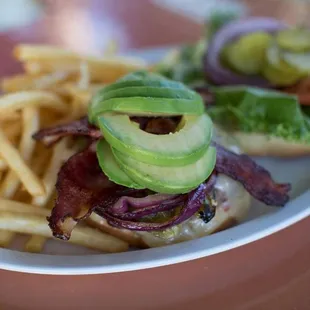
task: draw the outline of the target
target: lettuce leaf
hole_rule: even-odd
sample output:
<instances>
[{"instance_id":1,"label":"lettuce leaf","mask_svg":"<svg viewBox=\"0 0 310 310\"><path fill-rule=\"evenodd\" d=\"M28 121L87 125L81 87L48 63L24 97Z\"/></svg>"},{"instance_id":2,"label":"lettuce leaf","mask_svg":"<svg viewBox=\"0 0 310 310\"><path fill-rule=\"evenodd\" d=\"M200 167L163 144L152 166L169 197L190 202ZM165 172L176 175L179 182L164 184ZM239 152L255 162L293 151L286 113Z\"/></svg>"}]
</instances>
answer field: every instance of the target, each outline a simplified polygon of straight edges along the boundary
<instances>
[{"instance_id":1,"label":"lettuce leaf","mask_svg":"<svg viewBox=\"0 0 310 310\"><path fill-rule=\"evenodd\" d=\"M207 37L210 38L221 28L226 24L240 17L241 17L241 13L235 10L216 10L211 13L211 14L205 24Z\"/></svg>"},{"instance_id":2,"label":"lettuce leaf","mask_svg":"<svg viewBox=\"0 0 310 310\"><path fill-rule=\"evenodd\" d=\"M310 118L301 108L296 96L286 94L281 92L262 89L254 87L240 86L230 86L226 87L216 87L212 88L215 96L215 106L208 109L208 112L215 122L227 129L233 130L237 130L250 133L262 133L271 136L281 137L287 140L299 142L310 143Z\"/></svg>"},{"instance_id":3,"label":"lettuce leaf","mask_svg":"<svg viewBox=\"0 0 310 310\"><path fill-rule=\"evenodd\" d=\"M206 40L201 40L193 44L183 45L174 56L171 62L170 58L168 64L165 59L156 66L155 71L168 78L178 81L182 82L188 86L192 86L196 84L200 84L205 82L205 80L202 63L203 54L207 48L207 44Z\"/></svg>"}]
</instances>

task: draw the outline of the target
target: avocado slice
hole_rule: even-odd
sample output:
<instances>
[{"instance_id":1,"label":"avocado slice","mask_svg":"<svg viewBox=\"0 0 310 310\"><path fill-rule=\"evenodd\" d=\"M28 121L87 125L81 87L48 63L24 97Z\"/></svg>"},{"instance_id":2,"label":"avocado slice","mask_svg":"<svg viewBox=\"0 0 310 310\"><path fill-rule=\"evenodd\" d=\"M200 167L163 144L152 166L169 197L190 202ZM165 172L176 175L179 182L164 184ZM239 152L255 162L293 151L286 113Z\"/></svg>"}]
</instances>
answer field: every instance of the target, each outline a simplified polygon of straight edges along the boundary
<instances>
[{"instance_id":1,"label":"avocado slice","mask_svg":"<svg viewBox=\"0 0 310 310\"><path fill-rule=\"evenodd\" d=\"M100 167L110 180L117 184L125 186L131 188L141 189L145 187L140 185L135 182L122 170L120 168L116 161L109 145L103 138L97 144L97 156L99 163Z\"/></svg>"},{"instance_id":2,"label":"avocado slice","mask_svg":"<svg viewBox=\"0 0 310 310\"><path fill-rule=\"evenodd\" d=\"M118 81L101 89L93 98L89 110L89 120L95 124L97 120L97 116L105 112L119 112L131 115L151 116L180 115L186 114L191 115L199 115L203 114L205 109L203 101L200 95L179 82L169 80L156 74L149 73L145 74L139 73L133 73Z\"/></svg>"},{"instance_id":3,"label":"avocado slice","mask_svg":"<svg viewBox=\"0 0 310 310\"><path fill-rule=\"evenodd\" d=\"M203 155L211 142L212 132L212 122L210 118L206 113L199 116L192 116L184 115L180 123L182 126L178 132L164 135L156 135L145 132L140 129L131 122L128 115L124 115L112 113L105 113L98 118L98 124L102 132L104 137L111 146L117 150L130 156L142 162L162 166L184 166L195 162Z\"/></svg>"},{"instance_id":4,"label":"avocado slice","mask_svg":"<svg viewBox=\"0 0 310 310\"><path fill-rule=\"evenodd\" d=\"M116 159L122 170L126 172L133 180L149 189L159 193L175 194L186 193L195 188L209 177L214 168L216 160L216 151L214 147L209 147L197 161L188 165L179 167L164 167L143 163L117 150L112 148L112 151Z\"/></svg>"}]
</instances>

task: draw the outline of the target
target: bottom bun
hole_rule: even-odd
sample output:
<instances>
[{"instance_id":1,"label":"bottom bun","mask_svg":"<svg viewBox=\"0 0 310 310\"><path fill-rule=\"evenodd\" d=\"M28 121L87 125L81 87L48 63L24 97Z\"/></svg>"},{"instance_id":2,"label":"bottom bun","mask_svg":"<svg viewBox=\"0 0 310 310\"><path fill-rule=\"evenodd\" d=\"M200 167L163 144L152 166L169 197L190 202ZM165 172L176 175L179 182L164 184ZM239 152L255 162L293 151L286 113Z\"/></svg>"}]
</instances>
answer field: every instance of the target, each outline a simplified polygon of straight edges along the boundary
<instances>
[{"instance_id":1,"label":"bottom bun","mask_svg":"<svg viewBox=\"0 0 310 310\"><path fill-rule=\"evenodd\" d=\"M249 134L242 132L232 132L231 134L238 144L244 153L254 156L270 156L289 157L300 156L310 154L310 145L306 145L301 143L290 142L278 137L269 137L265 135L261 134Z\"/></svg>"},{"instance_id":2,"label":"bottom bun","mask_svg":"<svg viewBox=\"0 0 310 310\"><path fill-rule=\"evenodd\" d=\"M109 234L126 242L132 247L139 248L148 248L148 247L142 239L142 237L138 235L135 231L124 229L115 228L108 224L106 220L100 216L94 213L93 212L87 220L87 223L91 226L99 229L104 232Z\"/></svg>"},{"instance_id":3,"label":"bottom bun","mask_svg":"<svg viewBox=\"0 0 310 310\"><path fill-rule=\"evenodd\" d=\"M215 187L217 204L215 216L206 224L197 214L181 224L159 232L136 232L141 236L143 241L150 247L157 247L177 243L202 237L228 228L238 223L245 218L248 213L251 198L248 192L244 189L242 185L226 176L219 174Z\"/></svg>"}]
</instances>

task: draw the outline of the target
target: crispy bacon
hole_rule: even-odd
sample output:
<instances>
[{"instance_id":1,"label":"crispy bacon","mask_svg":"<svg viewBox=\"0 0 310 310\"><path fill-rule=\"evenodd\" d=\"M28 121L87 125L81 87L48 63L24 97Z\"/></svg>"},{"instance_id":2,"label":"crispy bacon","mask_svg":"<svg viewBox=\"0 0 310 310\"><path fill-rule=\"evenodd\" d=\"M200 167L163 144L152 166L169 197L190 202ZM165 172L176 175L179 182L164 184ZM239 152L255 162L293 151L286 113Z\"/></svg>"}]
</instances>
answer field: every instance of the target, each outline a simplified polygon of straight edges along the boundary
<instances>
[{"instance_id":1,"label":"crispy bacon","mask_svg":"<svg viewBox=\"0 0 310 310\"><path fill-rule=\"evenodd\" d=\"M72 230L78 221L86 217L91 211L91 201L98 192L100 190L113 187L113 183L108 180L99 167L95 152L90 148L74 155L64 164L58 174L56 188L58 196L50 217L48 218L49 224L54 236L68 241Z\"/></svg>"},{"instance_id":2,"label":"crispy bacon","mask_svg":"<svg viewBox=\"0 0 310 310\"><path fill-rule=\"evenodd\" d=\"M284 206L289 199L288 193L291 188L291 184L280 184L274 182L269 172L261 166L255 163L249 156L242 154L243 155L238 155L226 149L218 144L213 143L216 147L217 150L216 171L224 174L241 183L252 196L258 200L268 205L280 206Z\"/></svg>"},{"instance_id":3,"label":"crispy bacon","mask_svg":"<svg viewBox=\"0 0 310 310\"><path fill-rule=\"evenodd\" d=\"M33 135L33 137L35 140L43 142L46 146L50 146L57 142L62 138L66 136L82 136L89 137L93 139L100 139L102 135L99 129L89 123L87 117L84 117L79 120L70 122L65 124L42 129ZM174 131L179 121L179 117L164 118L156 117L149 118L141 117L132 117L131 120L140 124L140 128L150 133L155 134L168 134Z\"/></svg>"},{"instance_id":4,"label":"crispy bacon","mask_svg":"<svg viewBox=\"0 0 310 310\"><path fill-rule=\"evenodd\" d=\"M42 141L46 146L50 146L58 141L63 137L68 136L83 136L90 137L94 139L98 139L102 136L100 130L95 127L89 123L87 117L84 117L79 120L68 123L61 125L56 126L43 129L34 134L33 137L35 140Z\"/></svg>"},{"instance_id":5,"label":"crispy bacon","mask_svg":"<svg viewBox=\"0 0 310 310\"><path fill-rule=\"evenodd\" d=\"M93 143L85 150L71 157L62 167L59 173L56 188L58 195L55 206L50 217L48 219L50 227L56 237L66 240L70 238L70 234L76 223L89 215L93 210L98 209L107 214L105 210L114 205L119 198L124 196L139 197L143 197L151 193L146 190L138 190L126 188L109 181L100 168ZM217 150L217 159L215 168L215 172L222 173L243 184L245 188L252 196L268 205L274 205L283 206L289 199L288 193L292 187L288 184L278 184L273 181L269 172L265 169L254 162L251 158L246 155L238 155L227 150L223 147L214 142L213 143ZM88 123L87 118L64 125L40 131L34 137L39 140L43 140L47 144L53 143L65 135L82 135L97 139L101 137L100 131ZM139 119L134 120L140 123L140 127L147 128L148 122L142 123L143 119ZM154 209L146 211L152 213ZM152 128L153 124L148 127Z\"/></svg>"},{"instance_id":6,"label":"crispy bacon","mask_svg":"<svg viewBox=\"0 0 310 310\"><path fill-rule=\"evenodd\" d=\"M99 205L103 208L111 207L121 196L129 196L138 197L146 194L145 190L129 189L111 182L102 171L98 163L94 145L92 145L83 151L72 156L62 167L59 172L56 185L57 197L55 204L50 217L48 219L49 225L55 237L65 240L69 239L73 228L79 221L84 219L89 216L95 207Z\"/></svg>"}]
</instances>

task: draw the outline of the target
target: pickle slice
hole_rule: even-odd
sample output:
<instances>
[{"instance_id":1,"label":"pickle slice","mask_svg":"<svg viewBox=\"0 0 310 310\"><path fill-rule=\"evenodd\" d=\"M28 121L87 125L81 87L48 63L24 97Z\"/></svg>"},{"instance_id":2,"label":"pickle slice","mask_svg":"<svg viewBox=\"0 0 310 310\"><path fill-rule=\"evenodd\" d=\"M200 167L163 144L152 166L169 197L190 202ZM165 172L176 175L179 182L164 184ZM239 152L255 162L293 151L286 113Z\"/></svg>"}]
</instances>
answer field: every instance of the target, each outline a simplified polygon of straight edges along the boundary
<instances>
[{"instance_id":1,"label":"pickle slice","mask_svg":"<svg viewBox=\"0 0 310 310\"><path fill-rule=\"evenodd\" d=\"M306 74L310 73L310 53L296 53L286 52L282 52L281 55L284 61L288 63L290 65L294 67L300 71Z\"/></svg>"},{"instance_id":2,"label":"pickle slice","mask_svg":"<svg viewBox=\"0 0 310 310\"><path fill-rule=\"evenodd\" d=\"M281 71L281 69L270 66L268 66L263 69L262 73L265 78L270 81L273 85L280 86L287 86L292 85L299 81L301 77L299 74L289 74L286 72Z\"/></svg>"},{"instance_id":3,"label":"pickle slice","mask_svg":"<svg viewBox=\"0 0 310 310\"><path fill-rule=\"evenodd\" d=\"M273 41L268 48L266 52L266 63L262 71L263 76L271 82L272 84L280 86L286 86L291 85L295 83L304 75L303 72L292 66L281 58L281 54L278 45Z\"/></svg>"},{"instance_id":4,"label":"pickle slice","mask_svg":"<svg viewBox=\"0 0 310 310\"><path fill-rule=\"evenodd\" d=\"M245 74L253 75L258 74L261 70L263 66L265 59L265 54L266 50L269 45L272 37L268 34L263 32L256 32L243 36L235 42L229 44L224 48L223 53L223 57L226 61L230 67L239 72Z\"/></svg>"},{"instance_id":5,"label":"pickle slice","mask_svg":"<svg viewBox=\"0 0 310 310\"><path fill-rule=\"evenodd\" d=\"M295 52L301 52L310 51L310 30L303 28L295 28L293 29L289 29L278 32L276 36L276 41L280 48Z\"/></svg>"}]
</instances>

